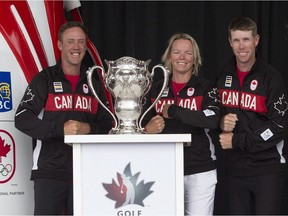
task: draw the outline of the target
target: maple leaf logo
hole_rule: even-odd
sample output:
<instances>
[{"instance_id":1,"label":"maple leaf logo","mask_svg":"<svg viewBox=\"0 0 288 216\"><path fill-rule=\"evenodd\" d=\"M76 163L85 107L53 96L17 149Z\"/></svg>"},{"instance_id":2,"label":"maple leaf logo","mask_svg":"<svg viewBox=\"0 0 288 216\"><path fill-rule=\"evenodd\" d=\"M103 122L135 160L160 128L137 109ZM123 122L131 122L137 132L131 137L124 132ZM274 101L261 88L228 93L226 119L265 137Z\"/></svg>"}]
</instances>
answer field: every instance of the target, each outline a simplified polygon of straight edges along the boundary
<instances>
[{"instance_id":1,"label":"maple leaf logo","mask_svg":"<svg viewBox=\"0 0 288 216\"><path fill-rule=\"evenodd\" d=\"M220 102L218 90L217 88L213 88L210 92L208 92L209 97L213 99L215 103L216 102Z\"/></svg>"},{"instance_id":2,"label":"maple leaf logo","mask_svg":"<svg viewBox=\"0 0 288 216\"><path fill-rule=\"evenodd\" d=\"M116 201L115 205L115 209L116 208L130 204L136 204L144 207L144 205L143 200L152 193L154 192L150 190L150 189L154 183L155 182L151 182L145 183L144 183L143 179L138 185L137 182L138 178L140 174L140 172L139 172L134 175L132 175L131 171L130 162L125 168L123 174L117 173L117 177L118 185L117 182L113 179L112 178L112 183L110 184L103 183L103 187L105 188L108 193L106 196L107 197L115 201Z\"/></svg>"},{"instance_id":3,"label":"maple leaf logo","mask_svg":"<svg viewBox=\"0 0 288 216\"><path fill-rule=\"evenodd\" d=\"M11 146L7 144L5 146L5 140L0 137L0 163L2 163L2 157L7 157L7 153L11 150Z\"/></svg>"},{"instance_id":4,"label":"maple leaf logo","mask_svg":"<svg viewBox=\"0 0 288 216\"><path fill-rule=\"evenodd\" d=\"M32 101L35 95L33 95L32 91L28 85L26 92L27 98L25 96L25 99L24 99L20 102L21 106L23 103L27 103L28 101Z\"/></svg>"},{"instance_id":5,"label":"maple leaf logo","mask_svg":"<svg viewBox=\"0 0 288 216\"><path fill-rule=\"evenodd\" d=\"M285 99L284 93L281 98L280 96L278 101L274 103L274 107L278 112L280 114L283 116L284 116L286 111L287 111L288 107L288 104L286 100Z\"/></svg>"}]
</instances>

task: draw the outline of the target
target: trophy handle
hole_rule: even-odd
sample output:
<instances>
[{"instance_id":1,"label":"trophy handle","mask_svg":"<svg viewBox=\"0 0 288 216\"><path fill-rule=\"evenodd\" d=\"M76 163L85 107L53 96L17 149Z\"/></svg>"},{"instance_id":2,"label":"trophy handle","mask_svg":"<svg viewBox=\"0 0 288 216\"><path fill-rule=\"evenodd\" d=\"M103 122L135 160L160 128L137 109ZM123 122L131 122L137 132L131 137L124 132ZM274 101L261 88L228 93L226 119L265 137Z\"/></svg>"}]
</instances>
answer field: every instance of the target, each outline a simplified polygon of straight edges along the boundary
<instances>
[{"instance_id":1,"label":"trophy handle","mask_svg":"<svg viewBox=\"0 0 288 216\"><path fill-rule=\"evenodd\" d=\"M118 123L117 120L114 115L103 103L99 98L93 87L92 78L93 73L95 69L100 69L102 74L106 73L105 72L103 68L99 66L95 65L94 66L88 69L86 73L87 75L87 77L88 85L93 94L103 108L108 111L108 113L112 116L115 123L114 127L111 129L116 129L118 127Z\"/></svg>"},{"instance_id":2,"label":"trophy handle","mask_svg":"<svg viewBox=\"0 0 288 216\"><path fill-rule=\"evenodd\" d=\"M168 84L169 78L169 70L163 66L159 64L159 65L154 66L152 70L152 74L154 74L154 70L157 68L161 68L163 72L164 80L162 88L160 92L155 100L148 109L144 112L139 121L139 123L138 127L142 130L144 130L144 129L141 125L142 121L144 117L150 110L150 109L154 107L154 106L159 100L161 96Z\"/></svg>"}]
</instances>

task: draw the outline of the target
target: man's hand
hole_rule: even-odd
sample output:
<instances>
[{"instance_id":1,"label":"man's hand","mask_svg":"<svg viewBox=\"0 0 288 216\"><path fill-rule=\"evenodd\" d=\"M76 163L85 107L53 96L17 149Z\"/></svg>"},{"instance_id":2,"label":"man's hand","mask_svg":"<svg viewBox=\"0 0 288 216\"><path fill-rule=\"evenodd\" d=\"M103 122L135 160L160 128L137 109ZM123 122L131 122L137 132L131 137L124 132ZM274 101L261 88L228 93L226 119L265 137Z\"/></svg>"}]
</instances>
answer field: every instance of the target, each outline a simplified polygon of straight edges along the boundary
<instances>
[{"instance_id":1,"label":"man's hand","mask_svg":"<svg viewBox=\"0 0 288 216\"><path fill-rule=\"evenodd\" d=\"M220 122L220 128L221 128L223 132L232 132L236 125L236 123L238 120L237 115L232 113L230 113L226 115L222 117L222 118Z\"/></svg>"},{"instance_id":2,"label":"man's hand","mask_svg":"<svg viewBox=\"0 0 288 216\"><path fill-rule=\"evenodd\" d=\"M70 120L64 123L64 135L73 135L88 134L90 131L90 125L88 123L80 122L74 120Z\"/></svg>"},{"instance_id":3,"label":"man's hand","mask_svg":"<svg viewBox=\"0 0 288 216\"><path fill-rule=\"evenodd\" d=\"M145 127L145 128L147 132L147 133L152 134L161 133L163 130L165 126L165 122L163 117L159 115L157 115L153 117L148 123Z\"/></svg>"},{"instance_id":4,"label":"man's hand","mask_svg":"<svg viewBox=\"0 0 288 216\"><path fill-rule=\"evenodd\" d=\"M233 148L232 143L232 139L234 134L231 132L224 132L220 134L219 137L219 141L221 145L222 149L231 149Z\"/></svg>"}]
</instances>

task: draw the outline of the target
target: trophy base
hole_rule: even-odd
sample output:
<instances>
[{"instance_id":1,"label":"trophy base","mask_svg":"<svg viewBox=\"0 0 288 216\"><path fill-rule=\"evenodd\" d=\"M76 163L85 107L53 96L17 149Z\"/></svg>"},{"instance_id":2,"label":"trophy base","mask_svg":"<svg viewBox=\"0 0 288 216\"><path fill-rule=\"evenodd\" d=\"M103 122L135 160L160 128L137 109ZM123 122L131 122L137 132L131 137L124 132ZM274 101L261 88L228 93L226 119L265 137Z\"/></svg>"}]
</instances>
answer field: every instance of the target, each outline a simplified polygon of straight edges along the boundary
<instances>
[{"instance_id":1,"label":"trophy base","mask_svg":"<svg viewBox=\"0 0 288 216\"><path fill-rule=\"evenodd\" d=\"M132 129L131 131L131 128L127 129L128 128L124 128L116 129L118 128L114 129L114 128L110 130L109 133L110 134L147 134L147 132L143 129Z\"/></svg>"}]
</instances>

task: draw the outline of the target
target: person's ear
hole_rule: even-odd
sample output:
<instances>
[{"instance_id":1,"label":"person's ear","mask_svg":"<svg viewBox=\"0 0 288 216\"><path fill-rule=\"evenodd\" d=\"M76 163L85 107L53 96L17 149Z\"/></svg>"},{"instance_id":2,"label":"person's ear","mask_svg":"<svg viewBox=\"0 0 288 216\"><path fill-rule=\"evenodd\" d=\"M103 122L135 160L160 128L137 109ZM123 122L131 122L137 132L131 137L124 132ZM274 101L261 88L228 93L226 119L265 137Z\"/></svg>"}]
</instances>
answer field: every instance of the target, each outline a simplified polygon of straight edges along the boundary
<instances>
[{"instance_id":1,"label":"person's ear","mask_svg":"<svg viewBox=\"0 0 288 216\"><path fill-rule=\"evenodd\" d=\"M260 40L260 35L258 33L255 37L255 46L257 46Z\"/></svg>"},{"instance_id":2,"label":"person's ear","mask_svg":"<svg viewBox=\"0 0 288 216\"><path fill-rule=\"evenodd\" d=\"M61 52L62 51L63 45L58 39L57 44L58 48Z\"/></svg>"}]
</instances>

